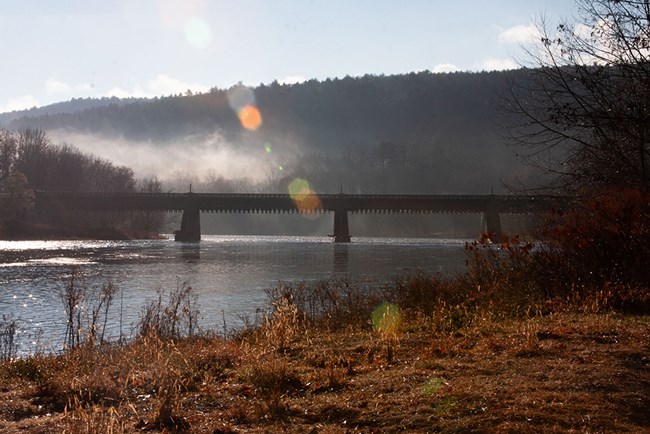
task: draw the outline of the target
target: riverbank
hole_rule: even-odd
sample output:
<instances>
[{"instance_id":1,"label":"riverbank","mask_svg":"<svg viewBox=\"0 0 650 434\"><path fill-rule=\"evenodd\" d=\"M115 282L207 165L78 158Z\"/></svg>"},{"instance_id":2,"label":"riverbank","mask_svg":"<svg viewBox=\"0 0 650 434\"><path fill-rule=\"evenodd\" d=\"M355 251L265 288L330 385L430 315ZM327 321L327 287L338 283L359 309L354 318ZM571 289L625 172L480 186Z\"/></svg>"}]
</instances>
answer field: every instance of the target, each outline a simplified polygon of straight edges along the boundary
<instances>
[{"instance_id":1,"label":"riverbank","mask_svg":"<svg viewBox=\"0 0 650 434\"><path fill-rule=\"evenodd\" d=\"M19 225L14 225L10 228L0 228L0 239L10 241L55 240L124 240L147 239L160 239L164 238L160 234L149 231L138 231L130 229L111 227L57 227L41 224L23 224Z\"/></svg>"},{"instance_id":2,"label":"riverbank","mask_svg":"<svg viewBox=\"0 0 650 434\"><path fill-rule=\"evenodd\" d=\"M410 317L391 339L365 327L332 331L293 324L291 317L277 318L274 324L233 338L189 338L177 341L144 338L123 347L79 348L62 356L37 357L3 366L0 382L0 430L7 433L76 432L128 432L181 430L210 433L315 432L645 432L650 426L650 370L650 319L646 316L627 316L615 314L566 313L513 321L495 321L488 319L452 333L434 334L419 320Z\"/></svg>"},{"instance_id":3,"label":"riverbank","mask_svg":"<svg viewBox=\"0 0 650 434\"><path fill-rule=\"evenodd\" d=\"M336 278L322 281L280 283L267 291L268 309L235 333L224 335L197 329L199 302L190 286L182 285L144 304L131 341L118 344L102 342L107 309L118 289L111 284L103 286L96 304L87 306L91 323L80 322L76 309L84 295L72 277L63 297L69 317L65 351L58 354L39 354L11 360L12 323L3 320L0 350L0 431L14 433L69 432L113 433L133 432L263 433L434 432L646 432L650 427L650 292L647 285L608 283L598 286L562 286L557 267L551 277L552 252L531 254L532 245L514 242L497 245L468 243L468 271L451 276L414 274L382 282Z\"/></svg>"}]
</instances>

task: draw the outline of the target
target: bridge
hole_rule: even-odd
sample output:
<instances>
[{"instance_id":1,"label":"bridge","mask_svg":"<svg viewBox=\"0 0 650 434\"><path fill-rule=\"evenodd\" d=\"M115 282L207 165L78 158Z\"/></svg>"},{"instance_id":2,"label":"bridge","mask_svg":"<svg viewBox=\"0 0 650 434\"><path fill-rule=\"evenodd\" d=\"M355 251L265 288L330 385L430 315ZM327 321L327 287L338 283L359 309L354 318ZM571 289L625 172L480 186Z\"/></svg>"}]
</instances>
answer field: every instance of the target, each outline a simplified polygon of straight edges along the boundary
<instances>
[{"instance_id":1,"label":"bridge","mask_svg":"<svg viewBox=\"0 0 650 434\"><path fill-rule=\"evenodd\" d=\"M487 231L493 239L500 240L502 236L500 214L521 214L542 213L566 202L563 197L544 195L376 195L356 194L231 194L209 193L163 193L55 192L37 191L35 195L37 209L44 210L59 207L69 209L102 211L161 211L182 212L181 229L175 232L176 241L198 242L201 238L200 212L233 213L334 213L333 236L335 242L351 242L348 222L348 214L364 213L373 214L472 213L483 213Z\"/></svg>"}]
</instances>

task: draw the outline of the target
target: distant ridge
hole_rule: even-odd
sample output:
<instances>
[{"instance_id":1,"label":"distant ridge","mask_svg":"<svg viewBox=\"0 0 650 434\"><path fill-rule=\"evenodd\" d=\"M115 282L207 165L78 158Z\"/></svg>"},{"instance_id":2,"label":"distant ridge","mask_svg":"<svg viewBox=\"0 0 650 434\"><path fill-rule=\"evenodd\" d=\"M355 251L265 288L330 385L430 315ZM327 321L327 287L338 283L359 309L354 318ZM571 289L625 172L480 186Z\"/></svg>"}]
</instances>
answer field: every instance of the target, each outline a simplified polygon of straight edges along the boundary
<instances>
[{"instance_id":1,"label":"distant ridge","mask_svg":"<svg viewBox=\"0 0 650 434\"><path fill-rule=\"evenodd\" d=\"M136 102L147 101L143 98L127 98L123 99L116 97L104 97L100 98L74 98L68 101L59 102L40 107L34 107L29 109L0 113L0 127L6 127L12 122L24 118L34 118L69 113L73 113L93 108L114 105L119 106Z\"/></svg>"},{"instance_id":2,"label":"distant ridge","mask_svg":"<svg viewBox=\"0 0 650 434\"><path fill-rule=\"evenodd\" d=\"M78 99L37 109L0 115L4 126L14 130L27 127L56 132L56 139L87 149L99 143L110 148L115 142L126 143L130 150L146 145L153 158L171 148L201 160L219 155L219 150L230 156L239 155L259 170L267 170L268 182L280 185L294 178L309 179L312 186L320 191L338 191L343 184L348 194L357 192L434 194L462 192L466 194L488 194L493 186L502 192L503 183L531 177L531 170L517 158L513 149L507 145L505 126L517 121L501 110L504 95L508 95L508 81L526 78L526 70L509 71L437 73L426 71L397 75L368 75L289 84L273 83L260 85L251 89L254 97L251 101L260 110L262 123L255 129L244 128L229 99L235 88L227 90L214 88L205 93L188 93L150 99ZM251 175L243 168L240 178ZM202 144L192 149L189 142ZM217 170L213 176L227 176Z\"/></svg>"},{"instance_id":3,"label":"distant ridge","mask_svg":"<svg viewBox=\"0 0 650 434\"><path fill-rule=\"evenodd\" d=\"M252 89L264 122L256 133L277 141L293 139L317 149L345 147L362 143L371 144L381 141L416 142L431 141L432 135L457 138L474 132L482 135L499 122L497 100L506 90L505 72L457 73L436 73L424 72L386 76L369 75L320 81L312 80L297 84L263 84ZM0 115L0 124L11 129L30 127L46 130L69 129L86 133L157 142L174 141L189 134L209 134L217 130L235 141L241 139L242 128L228 101L227 90L214 88L206 93L177 95L148 99L128 98L76 99L43 107Z\"/></svg>"}]
</instances>

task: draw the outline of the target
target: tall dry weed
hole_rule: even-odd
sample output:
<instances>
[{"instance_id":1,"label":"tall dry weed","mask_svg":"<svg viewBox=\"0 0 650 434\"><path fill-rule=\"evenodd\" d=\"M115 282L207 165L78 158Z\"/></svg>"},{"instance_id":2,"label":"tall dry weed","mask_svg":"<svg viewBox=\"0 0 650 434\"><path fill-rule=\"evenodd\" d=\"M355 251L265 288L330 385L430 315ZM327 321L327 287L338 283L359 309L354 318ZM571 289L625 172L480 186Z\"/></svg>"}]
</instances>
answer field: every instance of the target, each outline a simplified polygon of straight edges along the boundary
<instances>
[{"instance_id":1,"label":"tall dry weed","mask_svg":"<svg viewBox=\"0 0 650 434\"><path fill-rule=\"evenodd\" d=\"M197 308L197 297L191 286L184 282L178 281L175 289L165 292L161 287L156 290L157 297L146 302L142 309L138 326L138 336L157 336L163 339L177 339L192 336L198 333L198 320L200 312Z\"/></svg>"},{"instance_id":2,"label":"tall dry weed","mask_svg":"<svg viewBox=\"0 0 650 434\"><path fill-rule=\"evenodd\" d=\"M99 405L95 405L88 407L81 405L74 405L72 409L66 409L63 416L62 431L66 433L74 434L78 433L91 434L122 434L130 431L126 424L126 413L134 412L134 409L111 406L107 407Z\"/></svg>"},{"instance_id":3,"label":"tall dry weed","mask_svg":"<svg viewBox=\"0 0 650 434\"><path fill-rule=\"evenodd\" d=\"M16 341L16 335L18 331L18 321L3 314L0 323L0 362L9 362L13 360L17 354L18 349L18 345Z\"/></svg>"},{"instance_id":4,"label":"tall dry weed","mask_svg":"<svg viewBox=\"0 0 650 434\"><path fill-rule=\"evenodd\" d=\"M275 303L271 315L264 318L264 322L261 330L261 334L265 344L272 346L275 350L282 352L288 349L292 340L301 335L306 331L304 324L304 318L299 312L298 308L289 297L284 297Z\"/></svg>"}]
</instances>

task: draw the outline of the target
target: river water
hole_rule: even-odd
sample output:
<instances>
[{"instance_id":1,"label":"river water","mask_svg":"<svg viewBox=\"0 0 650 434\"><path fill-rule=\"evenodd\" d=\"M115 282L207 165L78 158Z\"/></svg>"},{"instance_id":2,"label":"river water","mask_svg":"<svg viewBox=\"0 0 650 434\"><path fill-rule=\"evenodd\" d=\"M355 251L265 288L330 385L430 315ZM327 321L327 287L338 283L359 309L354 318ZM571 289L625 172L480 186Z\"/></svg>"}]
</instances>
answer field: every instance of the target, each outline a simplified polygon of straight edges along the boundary
<instances>
[{"instance_id":1,"label":"river water","mask_svg":"<svg viewBox=\"0 0 650 434\"><path fill-rule=\"evenodd\" d=\"M204 236L198 244L178 243L171 239L124 241L0 241L0 317L18 322L18 354L25 354L36 351L57 351L62 348L66 327L66 317L61 295L74 268L79 283L93 292L111 280L119 288L111 309L107 330L108 338L132 337L146 300L154 299L158 288L168 291L184 283L191 286L197 297L201 328L218 331L224 328L239 328L269 306L265 291L280 282L316 281L333 277L348 277L380 281L409 272L452 273L464 267L464 239L354 238L351 244L334 244L329 237L227 236Z\"/></svg>"}]
</instances>

